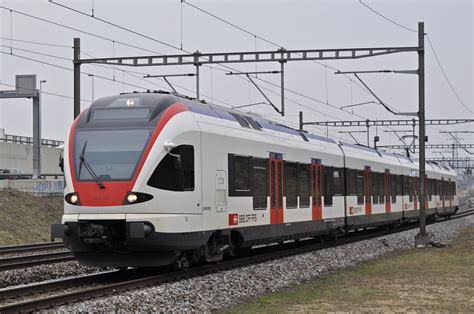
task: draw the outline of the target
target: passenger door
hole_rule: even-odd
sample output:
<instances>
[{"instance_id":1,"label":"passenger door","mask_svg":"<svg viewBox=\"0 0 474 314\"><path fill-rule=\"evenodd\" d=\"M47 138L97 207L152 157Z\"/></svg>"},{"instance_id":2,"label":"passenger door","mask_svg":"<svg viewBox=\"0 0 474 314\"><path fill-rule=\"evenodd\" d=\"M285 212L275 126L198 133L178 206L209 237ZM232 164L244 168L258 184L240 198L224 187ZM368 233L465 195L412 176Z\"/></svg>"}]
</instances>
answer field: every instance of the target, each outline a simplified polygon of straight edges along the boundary
<instances>
[{"instance_id":1,"label":"passenger door","mask_svg":"<svg viewBox=\"0 0 474 314\"><path fill-rule=\"evenodd\" d=\"M445 207L445 200L446 196L445 181L443 176L441 180L440 191L440 197L442 201L442 206L444 210Z\"/></svg>"},{"instance_id":2,"label":"passenger door","mask_svg":"<svg viewBox=\"0 0 474 314\"><path fill-rule=\"evenodd\" d=\"M284 184L283 169L283 160L277 158L272 154L269 160L269 183L270 205L270 224L283 224L283 188Z\"/></svg>"},{"instance_id":3,"label":"passenger door","mask_svg":"<svg viewBox=\"0 0 474 314\"><path fill-rule=\"evenodd\" d=\"M384 175L384 186L385 206L385 212L387 213L391 213L391 179L390 170L388 169L386 169Z\"/></svg>"},{"instance_id":4,"label":"passenger door","mask_svg":"<svg viewBox=\"0 0 474 314\"><path fill-rule=\"evenodd\" d=\"M369 216L372 212L372 197L371 193L372 181L372 174L370 166L366 166L364 170L364 187L365 207L365 214Z\"/></svg>"},{"instance_id":5,"label":"passenger door","mask_svg":"<svg viewBox=\"0 0 474 314\"><path fill-rule=\"evenodd\" d=\"M322 196L323 174L323 167L319 160L317 161L313 161L311 165L311 182L312 204L312 220L322 220Z\"/></svg>"},{"instance_id":6,"label":"passenger door","mask_svg":"<svg viewBox=\"0 0 474 314\"><path fill-rule=\"evenodd\" d=\"M418 208L418 177L414 176L413 179L413 199L414 205L413 205L415 210L419 209Z\"/></svg>"}]
</instances>

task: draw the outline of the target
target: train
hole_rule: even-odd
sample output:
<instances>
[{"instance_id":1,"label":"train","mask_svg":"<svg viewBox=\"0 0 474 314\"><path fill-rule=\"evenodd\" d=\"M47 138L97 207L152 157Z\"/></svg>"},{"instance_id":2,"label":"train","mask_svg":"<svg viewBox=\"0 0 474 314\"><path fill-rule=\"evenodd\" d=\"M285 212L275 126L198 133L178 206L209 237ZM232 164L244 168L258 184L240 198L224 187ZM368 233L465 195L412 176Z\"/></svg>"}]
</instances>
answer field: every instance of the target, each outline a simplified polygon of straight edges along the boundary
<instances>
[{"instance_id":1,"label":"train","mask_svg":"<svg viewBox=\"0 0 474 314\"><path fill-rule=\"evenodd\" d=\"M428 218L452 216L459 206L456 194L456 172L448 166L432 162L426 164L426 199L420 200L418 188L418 160L402 155L379 150L306 131L298 130L258 115L203 102L183 95L161 91L125 93L96 100L74 120L64 145L63 170L65 175L64 212L61 223L51 226L51 238L60 238L81 264L117 268L171 266L183 267L200 262L217 262L227 257L249 251L252 247L311 237L335 236L363 228L400 224L418 219L420 202L424 201Z\"/></svg>"}]
</instances>

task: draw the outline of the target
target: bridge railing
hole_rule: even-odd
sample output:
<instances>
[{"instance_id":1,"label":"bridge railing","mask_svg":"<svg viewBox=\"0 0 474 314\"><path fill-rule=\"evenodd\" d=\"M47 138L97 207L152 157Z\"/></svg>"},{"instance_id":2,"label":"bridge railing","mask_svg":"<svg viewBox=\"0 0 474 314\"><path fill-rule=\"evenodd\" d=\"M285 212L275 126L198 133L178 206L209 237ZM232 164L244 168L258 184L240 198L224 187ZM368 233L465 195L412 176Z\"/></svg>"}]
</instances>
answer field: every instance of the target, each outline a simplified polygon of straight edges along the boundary
<instances>
[{"instance_id":1,"label":"bridge railing","mask_svg":"<svg viewBox=\"0 0 474 314\"><path fill-rule=\"evenodd\" d=\"M16 135L4 134L4 135L0 137L0 142L25 144L32 145L33 145L33 139L32 137L20 136ZM64 142L63 141L47 139L41 139L41 144L42 146L53 147L57 147L64 144Z\"/></svg>"}]
</instances>

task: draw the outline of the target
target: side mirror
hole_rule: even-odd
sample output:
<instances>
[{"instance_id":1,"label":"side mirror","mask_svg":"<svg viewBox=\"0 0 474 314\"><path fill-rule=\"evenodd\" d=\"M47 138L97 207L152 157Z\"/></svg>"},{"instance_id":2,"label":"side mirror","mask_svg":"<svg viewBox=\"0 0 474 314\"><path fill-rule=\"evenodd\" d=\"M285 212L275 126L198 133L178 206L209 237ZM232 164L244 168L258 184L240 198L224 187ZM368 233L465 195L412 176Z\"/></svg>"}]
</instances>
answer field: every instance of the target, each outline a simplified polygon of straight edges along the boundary
<instances>
[{"instance_id":1,"label":"side mirror","mask_svg":"<svg viewBox=\"0 0 474 314\"><path fill-rule=\"evenodd\" d=\"M64 158L61 157L59 160L59 167L62 173L63 172L64 174Z\"/></svg>"},{"instance_id":2,"label":"side mirror","mask_svg":"<svg viewBox=\"0 0 474 314\"><path fill-rule=\"evenodd\" d=\"M177 146L174 143L170 142L166 142L163 144L165 149L169 152L174 148Z\"/></svg>"}]
</instances>

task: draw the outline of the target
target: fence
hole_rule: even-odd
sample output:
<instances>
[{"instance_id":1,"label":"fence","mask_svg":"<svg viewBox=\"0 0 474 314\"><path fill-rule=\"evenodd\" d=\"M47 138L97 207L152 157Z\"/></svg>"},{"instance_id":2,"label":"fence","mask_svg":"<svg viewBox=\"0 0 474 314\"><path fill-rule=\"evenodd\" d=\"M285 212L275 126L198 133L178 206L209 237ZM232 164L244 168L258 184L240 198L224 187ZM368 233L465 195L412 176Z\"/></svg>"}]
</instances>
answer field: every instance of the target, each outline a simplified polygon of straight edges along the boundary
<instances>
[{"instance_id":1,"label":"fence","mask_svg":"<svg viewBox=\"0 0 474 314\"><path fill-rule=\"evenodd\" d=\"M31 137L13 135L7 134L3 134L3 137L0 137L0 142L13 143L26 144L33 145L33 138ZM57 147L64 144L64 142L62 141L47 139L41 139L41 144L42 146L53 147Z\"/></svg>"}]
</instances>

